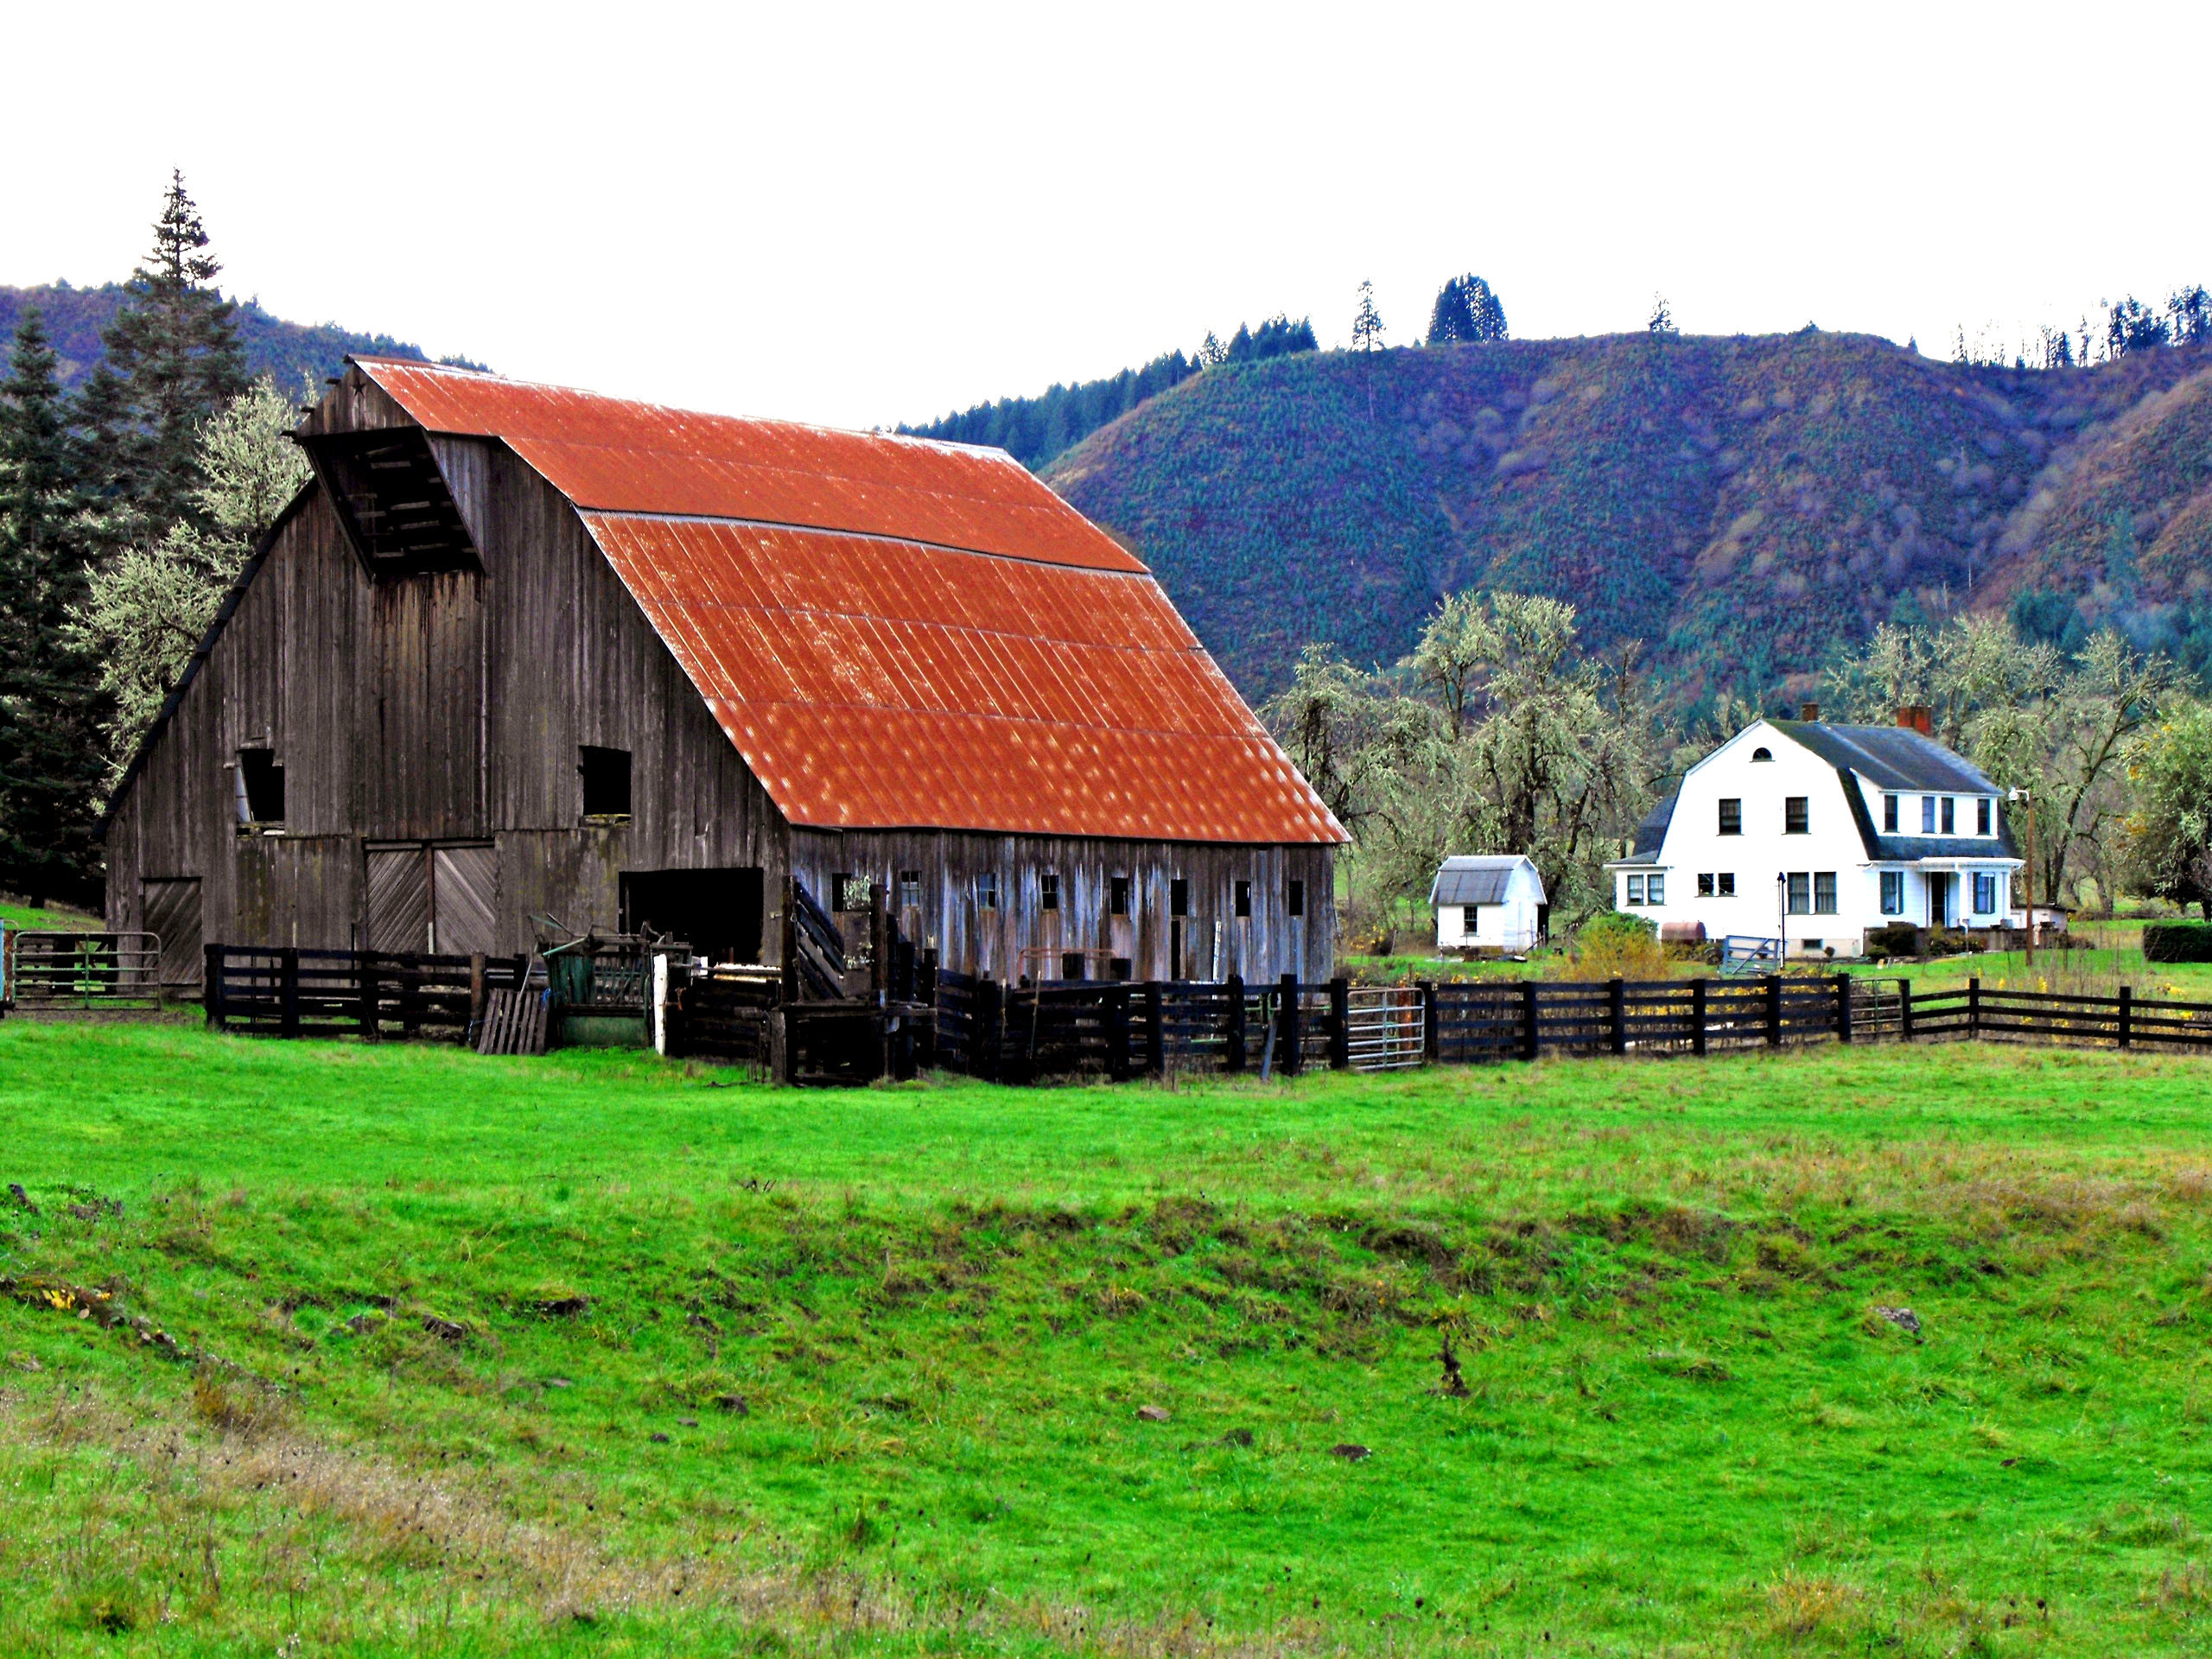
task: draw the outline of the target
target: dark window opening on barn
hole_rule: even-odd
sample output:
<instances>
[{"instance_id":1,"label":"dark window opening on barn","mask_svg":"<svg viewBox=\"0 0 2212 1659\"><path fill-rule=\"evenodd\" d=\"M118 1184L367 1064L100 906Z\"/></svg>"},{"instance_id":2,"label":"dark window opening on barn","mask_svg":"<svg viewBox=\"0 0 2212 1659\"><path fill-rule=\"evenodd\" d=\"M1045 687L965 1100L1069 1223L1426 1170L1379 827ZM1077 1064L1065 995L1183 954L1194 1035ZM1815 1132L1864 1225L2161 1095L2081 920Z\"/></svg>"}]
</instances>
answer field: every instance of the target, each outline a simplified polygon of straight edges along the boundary
<instances>
[{"instance_id":1,"label":"dark window opening on barn","mask_svg":"<svg viewBox=\"0 0 2212 1659\"><path fill-rule=\"evenodd\" d=\"M1189 884L1187 879L1177 878L1170 881L1170 913L1172 918L1186 918L1190 913Z\"/></svg>"},{"instance_id":2,"label":"dark window opening on barn","mask_svg":"<svg viewBox=\"0 0 2212 1659\"><path fill-rule=\"evenodd\" d=\"M747 868L623 872L619 876L620 926L626 932L673 936L713 963L758 963L760 959L764 909L764 874L760 869Z\"/></svg>"},{"instance_id":3,"label":"dark window opening on barn","mask_svg":"<svg viewBox=\"0 0 2212 1659\"><path fill-rule=\"evenodd\" d=\"M914 870L901 870L898 874L899 904L902 909L919 909L922 904L920 872Z\"/></svg>"},{"instance_id":4,"label":"dark window opening on barn","mask_svg":"<svg viewBox=\"0 0 2212 1659\"><path fill-rule=\"evenodd\" d=\"M1039 874L1039 902L1041 910L1056 912L1059 907L1059 888L1058 874L1054 872L1046 871ZM1071 977L1080 977L1079 974L1063 976Z\"/></svg>"},{"instance_id":5,"label":"dark window opening on barn","mask_svg":"<svg viewBox=\"0 0 2212 1659\"><path fill-rule=\"evenodd\" d=\"M1111 957L1109 963L1109 976L1111 980L1126 982L1132 978L1132 960L1126 957Z\"/></svg>"},{"instance_id":6,"label":"dark window opening on barn","mask_svg":"<svg viewBox=\"0 0 2212 1659\"><path fill-rule=\"evenodd\" d=\"M580 748L579 772L582 782L582 815L586 821L627 820L632 813L632 756L627 750L586 746Z\"/></svg>"},{"instance_id":7,"label":"dark window opening on barn","mask_svg":"<svg viewBox=\"0 0 2212 1659\"><path fill-rule=\"evenodd\" d=\"M874 883L867 874L833 874L831 884L834 908L840 912L864 912L872 909L874 897Z\"/></svg>"},{"instance_id":8,"label":"dark window opening on barn","mask_svg":"<svg viewBox=\"0 0 2212 1659\"><path fill-rule=\"evenodd\" d=\"M272 749L259 748L238 751L237 769L239 820L244 824L260 826L280 826L286 817L284 767L276 763Z\"/></svg>"},{"instance_id":9,"label":"dark window opening on barn","mask_svg":"<svg viewBox=\"0 0 2212 1659\"><path fill-rule=\"evenodd\" d=\"M1234 915L1239 918L1249 918L1251 914L1251 883L1248 880L1238 880L1234 883L1233 899Z\"/></svg>"},{"instance_id":10,"label":"dark window opening on barn","mask_svg":"<svg viewBox=\"0 0 2212 1659\"><path fill-rule=\"evenodd\" d=\"M1125 875L1114 875L1109 880L1109 909L1111 915L1126 916L1130 913L1130 878Z\"/></svg>"},{"instance_id":11,"label":"dark window opening on barn","mask_svg":"<svg viewBox=\"0 0 2212 1659\"><path fill-rule=\"evenodd\" d=\"M311 438L305 446L359 557L373 575L383 578L480 567L475 549L423 430L410 427Z\"/></svg>"},{"instance_id":12,"label":"dark window opening on barn","mask_svg":"<svg viewBox=\"0 0 2212 1659\"><path fill-rule=\"evenodd\" d=\"M976 903L979 909L992 910L998 908L998 884L995 872L984 872L976 877Z\"/></svg>"},{"instance_id":13,"label":"dark window opening on barn","mask_svg":"<svg viewBox=\"0 0 2212 1659\"><path fill-rule=\"evenodd\" d=\"M1061 976L1063 980L1079 981L1086 978L1085 958L1082 951L1071 951L1061 954Z\"/></svg>"},{"instance_id":14,"label":"dark window opening on barn","mask_svg":"<svg viewBox=\"0 0 2212 1659\"><path fill-rule=\"evenodd\" d=\"M1305 881L1301 879L1291 879L1287 882L1286 895L1286 914L1290 917L1302 917L1305 912Z\"/></svg>"}]
</instances>

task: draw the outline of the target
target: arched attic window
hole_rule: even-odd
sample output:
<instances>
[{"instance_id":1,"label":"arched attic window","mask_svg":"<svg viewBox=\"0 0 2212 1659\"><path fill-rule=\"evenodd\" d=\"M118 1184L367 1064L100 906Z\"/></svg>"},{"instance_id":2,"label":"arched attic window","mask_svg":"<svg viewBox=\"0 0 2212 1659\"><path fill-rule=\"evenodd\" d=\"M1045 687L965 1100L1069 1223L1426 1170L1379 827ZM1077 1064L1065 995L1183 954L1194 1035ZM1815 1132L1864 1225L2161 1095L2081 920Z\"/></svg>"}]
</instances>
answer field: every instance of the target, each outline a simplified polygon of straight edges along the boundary
<instances>
[{"instance_id":1,"label":"arched attic window","mask_svg":"<svg viewBox=\"0 0 2212 1659\"><path fill-rule=\"evenodd\" d=\"M1772 758L1770 750L1764 747L1756 747L1751 758L1753 762L1770 761Z\"/></svg>"}]
</instances>

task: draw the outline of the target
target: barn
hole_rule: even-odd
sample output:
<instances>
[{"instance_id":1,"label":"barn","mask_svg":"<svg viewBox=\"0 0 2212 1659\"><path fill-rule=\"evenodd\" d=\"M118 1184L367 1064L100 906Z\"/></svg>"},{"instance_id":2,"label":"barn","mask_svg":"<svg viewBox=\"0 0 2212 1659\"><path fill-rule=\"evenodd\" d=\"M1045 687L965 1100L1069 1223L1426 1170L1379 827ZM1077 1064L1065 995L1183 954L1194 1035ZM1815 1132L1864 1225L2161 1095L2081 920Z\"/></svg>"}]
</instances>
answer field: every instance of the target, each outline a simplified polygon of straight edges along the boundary
<instances>
[{"instance_id":1,"label":"barn","mask_svg":"<svg viewBox=\"0 0 2212 1659\"><path fill-rule=\"evenodd\" d=\"M358 357L296 429L314 474L255 553L111 798L105 824L109 926L159 935L166 982L196 982L202 942L461 955L527 951L544 927L673 932L718 962L772 955L793 884L826 908L881 907L948 969L1001 979L1328 977L1333 959L1332 861L1344 833L1221 673L1141 562L1000 451L691 412L409 360Z\"/></svg>"}]
</instances>

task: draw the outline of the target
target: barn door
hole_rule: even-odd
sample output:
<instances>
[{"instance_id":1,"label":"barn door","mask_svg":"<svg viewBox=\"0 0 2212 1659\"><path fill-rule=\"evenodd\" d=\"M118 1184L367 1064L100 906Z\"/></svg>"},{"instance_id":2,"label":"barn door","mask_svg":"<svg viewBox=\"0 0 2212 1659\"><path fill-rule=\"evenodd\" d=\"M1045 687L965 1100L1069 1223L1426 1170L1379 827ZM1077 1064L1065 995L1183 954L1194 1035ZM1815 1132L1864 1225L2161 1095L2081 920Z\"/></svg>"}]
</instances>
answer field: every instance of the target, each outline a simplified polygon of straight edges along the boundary
<instances>
[{"instance_id":1,"label":"barn door","mask_svg":"<svg viewBox=\"0 0 2212 1659\"><path fill-rule=\"evenodd\" d=\"M197 986L203 978L201 886L199 877L143 879L141 883L142 927L159 938L158 982L164 987Z\"/></svg>"},{"instance_id":2,"label":"barn door","mask_svg":"<svg viewBox=\"0 0 2212 1659\"><path fill-rule=\"evenodd\" d=\"M454 845L432 848L431 899L434 922L433 949L440 954L460 956L493 953L495 941L497 854L491 845Z\"/></svg>"},{"instance_id":3,"label":"barn door","mask_svg":"<svg viewBox=\"0 0 2212 1659\"><path fill-rule=\"evenodd\" d=\"M399 848L372 848L367 850L367 948L374 951L391 953L424 952L431 949L429 868L426 849L418 844Z\"/></svg>"}]
</instances>

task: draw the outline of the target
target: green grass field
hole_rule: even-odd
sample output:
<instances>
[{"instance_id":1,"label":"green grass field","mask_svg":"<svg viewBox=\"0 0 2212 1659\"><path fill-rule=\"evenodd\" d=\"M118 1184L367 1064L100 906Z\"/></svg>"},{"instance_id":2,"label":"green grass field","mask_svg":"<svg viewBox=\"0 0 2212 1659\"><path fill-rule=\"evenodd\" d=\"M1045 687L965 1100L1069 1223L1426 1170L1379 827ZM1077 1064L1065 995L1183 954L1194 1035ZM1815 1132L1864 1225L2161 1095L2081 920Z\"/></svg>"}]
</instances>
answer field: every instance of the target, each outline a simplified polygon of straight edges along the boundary
<instances>
[{"instance_id":1,"label":"green grass field","mask_svg":"<svg viewBox=\"0 0 2212 1659\"><path fill-rule=\"evenodd\" d=\"M8 1655L893 1651L2094 1654L2202 1651L2212 1633L2212 1550L2206 1544L2212 1123L2202 1060L1961 1046L1435 1071L1388 1077L1006 1090L950 1082L839 1093L781 1092L634 1054L489 1061L452 1050L251 1042L179 1026L72 1029L0 1024L0 1183L20 1182L38 1213L0 1205L0 1643ZM1448 1335L1466 1392L1443 1387Z\"/></svg>"}]
</instances>

